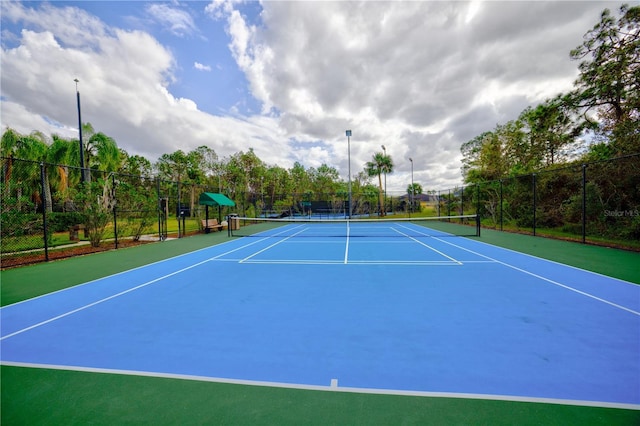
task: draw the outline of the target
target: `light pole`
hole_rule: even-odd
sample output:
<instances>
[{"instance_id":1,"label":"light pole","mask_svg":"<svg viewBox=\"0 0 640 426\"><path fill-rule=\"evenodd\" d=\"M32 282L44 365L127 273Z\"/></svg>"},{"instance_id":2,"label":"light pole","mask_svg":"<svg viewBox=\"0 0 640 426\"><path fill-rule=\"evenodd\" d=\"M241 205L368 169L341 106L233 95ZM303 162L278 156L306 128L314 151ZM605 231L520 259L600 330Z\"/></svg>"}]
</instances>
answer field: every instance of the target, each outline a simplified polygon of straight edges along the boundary
<instances>
[{"instance_id":1,"label":"light pole","mask_svg":"<svg viewBox=\"0 0 640 426\"><path fill-rule=\"evenodd\" d=\"M352 215L352 195L351 172L350 149L350 138L352 134L352 130L346 130L346 135L348 139L348 192L349 214L349 219L351 219Z\"/></svg>"},{"instance_id":2,"label":"light pole","mask_svg":"<svg viewBox=\"0 0 640 426\"><path fill-rule=\"evenodd\" d=\"M82 128L81 111L80 94L78 88L79 79L74 79L76 84L77 104L78 114L79 146L80 158L81 176L81 180L83 183L87 181L86 176L84 160L84 154L83 141Z\"/></svg>"},{"instance_id":3,"label":"light pole","mask_svg":"<svg viewBox=\"0 0 640 426\"><path fill-rule=\"evenodd\" d=\"M386 180L386 170L384 173L384 195L383 199L384 203L383 210L384 208L384 213L386 216L386 187L387 189ZM386 156L386 149L384 145L381 145L381 146L383 150L385 158Z\"/></svg>"},{"instance_id":4,"label":"light pole","mask_svg":"<svg viewBox=\"0 0 640 426\"><path fill-rule=\"evenodd\" d=\"M410 199L410 204L409 217L411 214L411 212L413 208L413 202L414 190L413 171L413 160L414 159L410 158L409 159L411 163L411 180Z\"/></svg>"}]
</instances>

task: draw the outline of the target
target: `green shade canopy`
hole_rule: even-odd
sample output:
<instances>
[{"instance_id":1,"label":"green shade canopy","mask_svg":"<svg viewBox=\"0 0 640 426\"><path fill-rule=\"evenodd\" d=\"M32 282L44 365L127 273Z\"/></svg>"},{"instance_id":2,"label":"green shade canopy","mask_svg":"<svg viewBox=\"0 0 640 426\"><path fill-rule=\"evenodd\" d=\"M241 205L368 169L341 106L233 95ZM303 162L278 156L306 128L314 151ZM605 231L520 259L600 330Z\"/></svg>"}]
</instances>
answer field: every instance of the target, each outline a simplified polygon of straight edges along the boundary
<instances>
[{"instance_id":1,"label":"green shade canopy","mask_svg":"<svg viewBox=\"0 0 640 426\"><path fill-rule=\"evenodd\" d=\"M234 207L235 205L234 201L233 201L224 195L219 193L213 193L205 192L200 195L199 200L199 205L214 206L225 206Z\"/></svg>"}]
</instances>

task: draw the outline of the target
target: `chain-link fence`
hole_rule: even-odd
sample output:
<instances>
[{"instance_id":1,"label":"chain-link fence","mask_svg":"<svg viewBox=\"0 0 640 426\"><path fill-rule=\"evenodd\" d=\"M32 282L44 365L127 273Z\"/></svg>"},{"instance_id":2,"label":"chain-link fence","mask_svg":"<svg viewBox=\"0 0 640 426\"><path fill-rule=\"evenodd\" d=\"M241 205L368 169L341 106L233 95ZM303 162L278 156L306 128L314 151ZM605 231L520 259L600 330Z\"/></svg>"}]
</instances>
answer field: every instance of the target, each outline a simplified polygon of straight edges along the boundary
<instances>
[{"instance_id":1,"label":"chain-link fence","mask_svg":"<svg viewBox=\"0 0 640 426\"><path fill-rule=\"evenodd\" d=\"M610 160L560 167L535 173L445 190L438 191L438 214L477 213L481 215L483 227L503 230L638 250L640 246L640 153Z\"/></svg>"},{"instance_id":2,"label":"chain-link fence","mask_svg":"<svg viewBox=\"0 0 640 426\"><path fill-rule=\"evenodd\" d=\"M197 185L166 181L151 177L102 172L97 170L85 170L84 177L81 169L73 166L50 164L2 157L0 243L1 264L3 268L122 247L147 241L164 240L169 237L179 237L202 230L201 221L204 217L204 206L198 206L198 197L201 192L210 192L212 188Z\"/></svg>"},{"instance_id":3,"label":"chain-link fence","mask_svg":"<svg viewBox=\"0 0 640 426\"><path fill-rule=\"evenodd\" d=\"M448 216L479 213L484 227L635 249L640 249L640 154L610 160L562 167L537 173L417 195L382 193L371 187L355 188L351 195L351 210L347 191L325 194L312 193L292 194L234 191L227 195L236 202L236 207L209 212L211 218L217 217L220 223L231 212L248 217L280 217L301 215L319 217L378 216L381 211L390 215L420 213L429 215ZM197 204L201 192L219 192L219 188L189 183L163 180L152 177L86 170L84 182L82 170L77 167L6 158L2 158L0 245L2 268L115 248L147 241L158 241L202 231L201 221L205 218L205 207Z\"/></svg>"}]
</instances>

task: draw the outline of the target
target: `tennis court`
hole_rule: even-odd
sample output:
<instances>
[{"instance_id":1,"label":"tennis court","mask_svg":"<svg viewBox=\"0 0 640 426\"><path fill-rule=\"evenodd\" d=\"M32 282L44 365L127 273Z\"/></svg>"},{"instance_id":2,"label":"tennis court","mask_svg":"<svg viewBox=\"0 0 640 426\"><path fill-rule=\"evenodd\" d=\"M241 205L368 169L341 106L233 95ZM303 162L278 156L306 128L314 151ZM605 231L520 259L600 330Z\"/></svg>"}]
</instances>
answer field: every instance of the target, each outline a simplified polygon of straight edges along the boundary
<instances>
[{"instance_id":1,"label":"tennis court","mask_svg":"<svg viewBox=\"0 0 640 426\"><path fill-rule=\"evenodd\" d=\"M532 401L640 409L640 286L483 243L481 238L456 238L448 228L401 221L335 223L294 222L268 229L261 225L245 226L252 238L230 238L227 242L2 308L2 364L106 372L334 391Z\"/></svg>"}]
</instances>

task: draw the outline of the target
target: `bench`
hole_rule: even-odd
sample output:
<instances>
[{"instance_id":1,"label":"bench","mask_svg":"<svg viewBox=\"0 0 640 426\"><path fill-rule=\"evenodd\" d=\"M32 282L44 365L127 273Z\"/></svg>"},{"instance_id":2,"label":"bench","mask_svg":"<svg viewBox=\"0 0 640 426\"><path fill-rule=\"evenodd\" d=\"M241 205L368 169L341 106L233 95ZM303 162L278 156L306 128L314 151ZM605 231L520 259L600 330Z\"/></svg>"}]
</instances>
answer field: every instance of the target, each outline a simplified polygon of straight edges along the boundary
<instances>
[{"instance_id":1,"label":"bench","mask_svg":"<svg viewBox=\"0 0 640 426\"><path fill-rule=\"evenodd\" d=\"M209 233L212 230L221 231L223 226L223 225L219 224L217 220L218 219L209 219L207 220L202 220L202 226L205 232L205 233Z\"/></svg>"}]
</instances>

